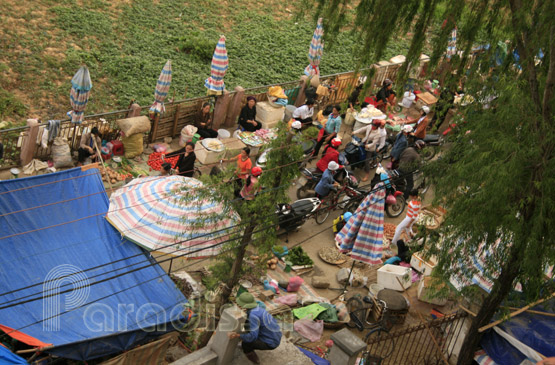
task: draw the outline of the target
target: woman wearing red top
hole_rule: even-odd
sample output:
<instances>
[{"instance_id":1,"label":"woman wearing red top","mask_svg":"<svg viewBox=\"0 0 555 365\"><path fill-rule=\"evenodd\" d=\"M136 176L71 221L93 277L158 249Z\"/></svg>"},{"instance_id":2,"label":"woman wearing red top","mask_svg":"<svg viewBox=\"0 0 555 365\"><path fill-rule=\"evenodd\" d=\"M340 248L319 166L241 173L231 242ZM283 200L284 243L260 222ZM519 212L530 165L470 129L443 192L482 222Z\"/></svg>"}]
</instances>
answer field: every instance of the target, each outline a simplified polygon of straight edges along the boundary
<instances>
[{"instance_id":1,"label":"woman wearing red top","mask_svg":"<svg viewBox=\"0 0 555 365\"><path fill-rule=\"evenodd\" d=\"M339 164L339 155L338 148L341 144L341 140L338 138L333 138L330 145L322 158L318 161L316 165L318 169L323 173L328 167L329 162L333 161Z\"/></svg>"}]
</instances>

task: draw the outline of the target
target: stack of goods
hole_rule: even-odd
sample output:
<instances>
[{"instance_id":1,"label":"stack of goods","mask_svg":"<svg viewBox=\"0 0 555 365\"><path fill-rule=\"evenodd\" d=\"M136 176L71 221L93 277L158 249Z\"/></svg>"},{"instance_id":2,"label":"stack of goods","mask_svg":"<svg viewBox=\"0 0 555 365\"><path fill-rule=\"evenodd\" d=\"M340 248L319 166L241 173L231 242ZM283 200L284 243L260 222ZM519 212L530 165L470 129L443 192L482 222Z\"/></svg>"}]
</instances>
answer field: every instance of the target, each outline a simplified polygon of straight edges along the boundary
<instances>
[{"instance_id":1,"label":"stack of goods","mask_svg":"<svg viewBox=\"0 0 555 365\"><path fill-rule=\"evenodd\" d=\"M117 120L116 122L122 133L122 140L125 152L125 157L132 158L140 155L143 151L143 143L144 133L149 132L150 130L150 120L145 116L138 116L140 117L135 117Z\"/></svg>"},{"instance_id":2,"label":"stack of goods","mask_svg":"<svg viewBox=\"0 0 555 365\"><path fill-rule=\"evenodd\" d=\"M119 173L109 167L105 167L100 169L101 174L103 182L114 184L118 182L124 181L127 178L133 176L129 173L124 173L126 174Z\"/></svg>"},{"instance_id":3,"label":"stack of goods","mask_svg":"<svg viewBox=\"0 0 555 365\"><path fill-rule=\"evenodd\" d=\"M276 129L260 129L254 132L256 136L257 136L264 141L267 142L273 139L277 138Z\"/></svg>"},{"instance_id":4,"label":"stack of goods","mask_svg":"<svg viewBox=\"0 0 555 365\"><path fill-rule=\"evenodd\" d=\"M248 132L244 131L240 133L239 132L238 136L241 141L247 145L254 147L258 147L262 145L264 143L262 139L259 136L252 132Z\"/></svg>"}]
</instances>

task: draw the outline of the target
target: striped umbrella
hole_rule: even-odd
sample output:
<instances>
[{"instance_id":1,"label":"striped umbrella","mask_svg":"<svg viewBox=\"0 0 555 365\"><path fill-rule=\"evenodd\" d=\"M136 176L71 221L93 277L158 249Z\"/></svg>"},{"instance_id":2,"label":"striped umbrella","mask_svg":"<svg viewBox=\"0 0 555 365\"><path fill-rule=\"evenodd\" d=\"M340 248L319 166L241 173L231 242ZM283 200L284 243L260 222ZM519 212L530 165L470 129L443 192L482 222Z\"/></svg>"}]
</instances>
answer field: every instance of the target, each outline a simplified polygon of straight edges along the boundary
<instances>
[{"instance_id":1,"label":"striped umbrella","mask_svg":"<svg viewBox=\"0 0 555 365\"><path fill-rule=\"evenodd\" d=\"M211 92L218 94L222 94L224 90L224 83L223 79L229 64L228 59L227 52L225 44L225 36L221 35L214 52L212 61L211 66L211 76L205 80L205 87Z\"/></svg>"},{"instance_id":2,"label":"striped umbrella","mask_svg":"<svg viewBox=\"0 0 555 365\"><path fill-rule=\"evenodd\" d=\"M164 101L168 93L171 83L172 73L171 64L171 60L168 60L162 70L156 86L155 93L154 95L155 99L154 103L150 106L150 112L157 113L159 114L165 112Z\"/></svg>"},{"instance_id":3,"label":"striped umbrella","mask_svg":"<svg viewBox=\"0 0 555 365\"><path fill-rule=\"evenodd\" d=\"M380 183L375 188L376 191L368 195L342 229L336 236L335 240L343 250L351 250L351 258L372 265L382 264L383 237L385 188L384 184Z\"/></svg>"},{"instance_id":4,"label":"striped umbrella","mask_svg":"<svg viewBox=\"0 0 555 365\"><path fill-rule=\"evenodd\" d=\"M135 179L111 195L109 209L106 218L124 237L148 250L154 250L176 255L188 255L188 257L204 257L219 254L221 246L213 246L224 241L231 234L233 226L239 222L238 216L234 213L222 219L221 214L223 207L214 201L206 200L188 204L178 201L186 189L203 186L201 182L195 179L181 176L170 176L166 177L150 177Z\"/></svg>"},{"instance_id":5,"label":"striped umbrella","mask_svg":"<svg viewBox=\"0 0 555 365\"><path fill-rule=\"evenodd\" d=\"M446 57L449 59L453 57L457 52L456 44L457 36L457 30L455 27L452 31L448 40L448 44L446 53Z\"/></svg>"},{"instance_id":6,"label":"striped umbrella","mask_svg":"<svg viewBox=\"0 0 555 365\"><path fill-rule=\"evenodd\" d=\"M92 87L92 84L88 68L85 66L81 66L74 76L71 81L72 87L70 91L70 102L73 110L70 112L71 118L71 122L79 124L83 121L84 111L90 95L90 91Z\"/></svg>"},{"instance_id":7,"label":"striped umbrella","mask_svg":"<svg viewBox=\"0 0 555 365\"><path fill-rule=\"evenodd\" d=\"M319 66L320 62L323 52L323 40L322 42L323 33L322 18L318 18L317 26L313 34L308 54L308 58L310 63L305 69L304 74L310 77L310 76L319 75Z\"/></svg>"}]
</instances>

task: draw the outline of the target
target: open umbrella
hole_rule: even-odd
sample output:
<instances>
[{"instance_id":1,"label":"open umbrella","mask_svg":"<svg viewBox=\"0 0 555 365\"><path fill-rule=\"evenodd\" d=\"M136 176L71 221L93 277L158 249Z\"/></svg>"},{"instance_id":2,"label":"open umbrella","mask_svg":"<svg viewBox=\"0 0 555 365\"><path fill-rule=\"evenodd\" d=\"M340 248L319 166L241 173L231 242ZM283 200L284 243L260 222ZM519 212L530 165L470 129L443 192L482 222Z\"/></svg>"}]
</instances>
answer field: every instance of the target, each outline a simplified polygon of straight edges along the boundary
<instances>
[{"instance_id":1,"label":"open umbrella","mask_svg":"<svg viewBox=\"0 0 555 365\"><path fill-rule=\"evenodd\" d=\"M224 83L223 79L229 64L228 59L227 52L225 44L225 36L221 35L219 40L215 48L211 65L211 76L205 80L205 87L211 92L218 95L222 94L224 90Z\"/></svg>"},{"instance_id":2,"label":"open umbrella","mask_svg":"<svg viewBox=\"0 0 555 365\"><path fill-rule=\"evenodd\" d=\"M304 71L305 75L309 76L319 75L319 66L320 62L323 52L323 44L322 40L323 34L322 18L318 18L317 26L313 34L308 54L308 58L310 63Z\"/></svg>"},{"instance_id":3,"label":"open umbrella","mask_svg":"<svg viewBox=\"0 0 555 365\"><path fill-rule=\"evenodd\" d=\"M151 112L159 114L165 112L164 101L168 93L171 83L172 71L171 64L171 60L168 60L162 70L159 78L157 82L154 96L155 100L150 109Z\"/></svg>"},{"instance_id":4,"label":"open umbrella","mask_svg":"<svg viewBox=\"0 0 555 365\"><path fill-rule=\"evenodd\" d=\"M72 107L71 116L71 122L79 124L82 122L86 105L88 101L92 84L88 68L85 66L81 66L74 76L71 81L72 87L70 91L70 102Z\"/></svg>"},{"instance_id":5,"label":"open umbrella","mask_svg":"<svg viewBox=\"0 0 555 365\"><path fill-rule=\"evenodd\" d=\"M180 195L186 193L185 189L203 186L201 182L196 179L174 175L166 177L150 177L135 179L111 195L109 208L106 218L124 237L148 250L154 250L176 255L186 255L190 257L204 257L218 254L222 247L217 244L225 241L239 220L238 215L232 214L222 219L221 214L223 206L213 201L206 200L188 204L179 201Z\"/></svg>"},{"instance_id":6,"label":"open umbrella","mask_svg":"<svg viewBox=\"0 0 555 365\"><path fill-rule=\"evenodd\" d=\"M372 265L382 264L383 236L385 189L384 183L380 183L374 188L374 192L368 195L360 205L355 212L335 238L336 242L345 250L352 250L351 257L354 260L359 260Z\"/></svg>"}]
</instances>

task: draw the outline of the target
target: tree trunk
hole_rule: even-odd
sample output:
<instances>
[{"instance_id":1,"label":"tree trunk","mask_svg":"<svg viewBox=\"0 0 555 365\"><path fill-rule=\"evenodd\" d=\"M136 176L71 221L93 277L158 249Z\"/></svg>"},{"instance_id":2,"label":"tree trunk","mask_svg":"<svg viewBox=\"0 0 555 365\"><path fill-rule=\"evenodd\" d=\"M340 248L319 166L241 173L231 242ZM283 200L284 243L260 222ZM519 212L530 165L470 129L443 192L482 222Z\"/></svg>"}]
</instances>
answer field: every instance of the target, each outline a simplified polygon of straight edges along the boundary
<instances>
[{"instance_id":1,"label":"tree trunk","mask_svg":"<svg viewBox=\"0 0 555 365\"><path fill-rule=\"evenodd\" d=\"M251 220L249 224L246 228L241 239L241 243L236 252L236 258L232 266L230 279L226 283L226 285L222 293L222 303L227 303L231 294L232 289L238 282L242 266L243 261L246 251L247 246L251 241L253 232L256 226L255 220Z\"/></svg>"},{"instance_id":2,"label":"tree trunk","mask_svg":"<svg viewBox=\"0 0 555 365\"><path fill-rule=\"evenodd\" d=\"M473 358L482 336L478 331L480 327L488 324L502 302L513 288L514 281L518 274L520 265L518 261L520 257L519 250L514 245L512 250L510 259L503 267L498 279L495 283L490 294L485 298L478 313L473 319L471 326L466 336L460 351L457 364L462 365L472 364Z\"/></svg>"}]
</instances>

